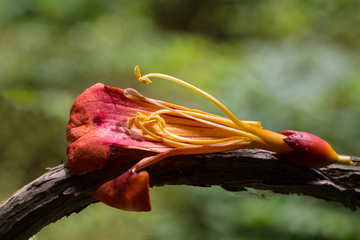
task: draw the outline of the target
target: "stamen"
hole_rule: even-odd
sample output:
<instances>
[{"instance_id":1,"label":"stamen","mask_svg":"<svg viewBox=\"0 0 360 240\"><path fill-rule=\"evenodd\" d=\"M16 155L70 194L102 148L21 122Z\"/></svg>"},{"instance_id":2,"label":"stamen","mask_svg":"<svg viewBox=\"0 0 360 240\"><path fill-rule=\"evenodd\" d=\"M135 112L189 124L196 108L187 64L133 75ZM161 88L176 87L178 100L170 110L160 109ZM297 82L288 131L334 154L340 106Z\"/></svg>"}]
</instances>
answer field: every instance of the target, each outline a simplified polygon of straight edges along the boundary
<instances>
[{"instance_id":1,"label":"stamen","mask_svg":"<svg viewBox=\"0 0 360 240\"><path fill-rule=\"evenodd\" d=\"M128 128L130 129L133 127L134 123L135 120L142 121L146 122L144 123L149 123L155 121L157 122L161 129L162 128L166 128L166 124L165 120L161 117L157 115L153 115L147 116L144 114L140 112L137 112L135 116L131 118L128 122Z\"/></svg>"},{"instance_id":2,"label":"stamen","mask_svg":"<svg viewBox=\"0 0 360 240\"><path fill-rule=\"evenodd\" d=\"M210 145L222 143L237 140L242 140L249 139L244 137L238 136L223 138L212 140L196 139L192 139L184 137L179 136L170 132L164 128L161 128L162 131L166 134L173 138L175 140L179 141L193 144L198 145Z\"/></svg>"},{"instance_id":3,"label":"stamen","mask_svg":"<svg viewBox=\"0 0 360 240\"><path fill-rule=\"evenodd\" d=\"M215 122L222 125L237 129L239 129L239 127L233 123L230 119L223 118L218 116L206 113L205 112L203 113L192 111L181 110L177 110L177 112L180 112L194 117L213 122ZM158 111L151 114L150 117L151 115L160 114L176 114L176 112L168 109L163 109ZM261 128L261 123L256 121L241 121L251 126ZM158 101L156 101L160 103L162 102Z\"/></svg>"},{"instance_id":4,"label":"stamen","mask_svg":"<svg viewBox=\"0 0 360 240\"><path fill-rule=\"evenodd\" d=\"M139 126L145 133L149 135L153 138L157 140L165 143L171 146L178 147L187 147L192 145L188 144L187 144L174 141L161 137L155 134L142 125L140 121L136 118L135 120Z\"/></svg>"},{"instance_id":5,"label":"stamen","mask_svg":"<svg viewBox=\"0 0 360 240\"><path fill-rule=\"evenodd\" d=\"M158 120L158 123L161 130L167 135L176 140L184 142L188 142L192 144L200 145L221 143L233 140L240 140L246 138L242 136L226 137L228 138L216 139L209 140L199 139L195 139L184 137L182 137L173 133L172 133L166 129L166 125L164 124L160 124L160 122L166 123L164 119L163 118L159 116L159 114L168 113L173 113L172 111L165 109L152 113L153 114L149 115L149 119L154 119ZM183 113L184 111L179 111ZM189 112L190 111L185 111L187 112Z\"/></svg>"},{"instance_id":6,"label":"stamen","mask_svg":"<svg viewBox=\"0 0 360 240\"><path fill-rule=\"evenodd\" d=\"M135 76L140 82L148 85L152 83L152 81L148 78L143 76L143 77L141 76L140 71L138 66L136 66L134 71L135 75Z\"/></svg>"},{"instance_id":7,"label":"stamen","mask_svg":"<svg viewBox=\"0 0 360 240\"><path fill-rule=\"evenodd\" d=\"M212 122L198 118L192 116L177 110L173 109L162 104L152 99L145 97L139 93L138 94L144 98L140 99L143 100L158 106L169 110L182 116L199 122L212 126L216 128L220 128L225 130L233 132L241 136L247 137L253 139L262 140L257 136L255 135L242 130L236 129L222 125ZM126 91L127 93L127 89L125 89L124 92Z\"/></svg>"},{"instance_id":8,"label":"stamen","mask_svg":"<svg viewBox=\"0 0 360 240\"><path fill-rule=\"evenodd\" d=\"M193 90L199 93L207 98L211 101L225 113L237 126L246 131L250 131L250 126L236 118L223 104L211 95L204 91L192 85L177 78L163 74L155 73L150 73L143 76L141 76L140 71L138 66L136 66L135 69L135 75L137 79L141 82L146 84L150 84L151 82L148 77L156 77L166 79L174 82L184 86Z\"/></svg>"},{"instance_id":9,"label":"stamen","mask_svg":"<svg viewBox=\"0 0 360 240\"><path fill-rule=\"evenodd\" d=\"M133 117L129 120L128 124L128 128L130 129L132 128L135 121L136 121L142 130L146 133L153 137L155 135L151 135L154 134L154 133L145 128L140 122L141 121L148 123L155 121L156 121L161 131L163 131L168 137L154 137L156 139L164 142L164 139L173 140L177 141L184 142L196 145L209 145L222 143L236 140L241 141L239 140L244 140L247 138L240 136L236 136L218 139L207 140L203 139L193 139L179 136L173 133L172 133L166 129L166 123L164 119L160 116L158 114L162 112L162 110L160 110L156 112L151 114L152 115L147 116L139 112ZM173 113L171 111L164 109L167 111L171 113ZM150 131L153 134L149 134Z\"/></svg>"},{"instance_id":10,"label":"stamen","mask_svg":"<svg viewBox=\"0 0 360 240\"><path fill-rule=\"evenodd\" d=\"M134 72L136 79L140 79L141 78L141 74L138 66L136 66L134 70Z\"/></svg>"},{"instance_id":11,"label":"stamen","mask_svg":"<svg viewBox=\"0 0 360 240\"><path fill-rule=\"evenodd\" d=\"M128 121L127 128L130 129L132 128L135 122L137 116L136 115L133 117Z\"/></svg>"}]
</instances>

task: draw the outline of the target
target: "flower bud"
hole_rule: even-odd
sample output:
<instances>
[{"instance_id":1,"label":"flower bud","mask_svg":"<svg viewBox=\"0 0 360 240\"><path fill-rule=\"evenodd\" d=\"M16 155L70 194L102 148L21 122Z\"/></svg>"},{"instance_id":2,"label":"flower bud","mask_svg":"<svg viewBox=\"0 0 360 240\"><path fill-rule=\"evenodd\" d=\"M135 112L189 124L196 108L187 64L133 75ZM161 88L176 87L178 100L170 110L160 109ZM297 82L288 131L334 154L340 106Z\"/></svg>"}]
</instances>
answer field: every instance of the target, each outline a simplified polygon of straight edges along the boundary
<instances>
[{"instance_id":1,"label":"flower bud","mask_svg":"<svg viewBox=\"0 0 360 240\"><path fill-rule=\"evenodd\" d=\"M318 168L325 167L334 163L338 160L338 155L328 143L322 139L312 134L305 132L299 131L287 130L285 131L280 131L281 134L288 136L283 140L295 151L286 152L282 152L277 154L282 161L291 163L299 166L313 168Z\"/></svg>"}]
</instances>

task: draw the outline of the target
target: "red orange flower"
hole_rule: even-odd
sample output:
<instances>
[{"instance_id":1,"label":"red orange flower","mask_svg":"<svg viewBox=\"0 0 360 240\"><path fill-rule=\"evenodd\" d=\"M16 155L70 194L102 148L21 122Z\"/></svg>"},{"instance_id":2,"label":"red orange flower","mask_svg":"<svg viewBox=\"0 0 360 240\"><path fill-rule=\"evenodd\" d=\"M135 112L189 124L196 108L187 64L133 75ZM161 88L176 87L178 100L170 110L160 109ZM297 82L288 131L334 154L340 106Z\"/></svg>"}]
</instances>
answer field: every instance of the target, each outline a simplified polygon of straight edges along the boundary
<instances>
[{"instance_id":1,"label":"red orange flower","mask_svg":"<svg viewBox=\"0 0 360 240\"><path fill-rule=\"evenodd\" d=\"M75 101L71 109L71 114L67 129L67 140L72 143L67 147L68 163L71 174L83 174L102 168L109 157L110 147L116 147L138 149L157 152L155 156L143 159L128 171L117 178L104 184L92 194L96 199L116 208L134 211L150 211L150 207L148 174L143 169L167 157L174 155L208 153L248 148L255 148L273 151L280 160L305 167L323 167L335 163L354 165L348 157L338 155L327 142L311 134L297 131L284 131L277 133L261 128L260 122L238 120L223 104L207 93L179 79L166 75L153 73L142 76L137 66L134 74L138 80L146 84L151 84L150 77L157 77L169 80L193 89L208 98L224 112L228 118L221 117L207 113L148 98L142 95L133 89L120 89L97 84L84 91Z\"/></svg>"}]
</instances>

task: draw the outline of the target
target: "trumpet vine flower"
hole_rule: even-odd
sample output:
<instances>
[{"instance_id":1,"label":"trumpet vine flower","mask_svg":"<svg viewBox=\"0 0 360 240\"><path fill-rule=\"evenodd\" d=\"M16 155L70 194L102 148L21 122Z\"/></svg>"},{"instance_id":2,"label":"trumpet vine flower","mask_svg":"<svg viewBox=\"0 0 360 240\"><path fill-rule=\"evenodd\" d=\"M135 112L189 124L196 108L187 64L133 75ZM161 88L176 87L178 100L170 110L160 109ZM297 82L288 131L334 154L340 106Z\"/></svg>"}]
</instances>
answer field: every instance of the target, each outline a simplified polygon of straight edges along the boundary
<instances>
[{"instance_id":1,"label":"trumpet vine flower","mask_svg":"<svg viewBox=\"0 0 360 240\"><path fill-rule=\"evenodd\" d=\"M75 101L71 109L70 119L67 128L67 140L72 143L67 147L68 166L71 173L80 175L102 168L108 159L111 147L146 150L156 152L156 155L142 159L128 171L117 178L104 184L92 193L93 197L110 206L128 211L150 211L151 207L149 195L149 177L145 168L165 158L176 155L211 153L225 151L249 148L263 149L273 152L279 160L303 167L316 168L325 167L334 163L349 165L355 165L348 156L338 155L326 141L314 135L305 132L289 130L278 133L263 129L259 121L242 121L237 118L221 103L214 97L200 89L179 79L167 75L156 73L152 73L141 76L139 68L135 67L135 73L136 79L145 84L151 84L150 78L154 77L169 80L189 88L208 98L223 111L227 118L145 97L133 89L129 88L124 90L103 85L99 83L85 90Z\"/></svg>"}]
</instances>

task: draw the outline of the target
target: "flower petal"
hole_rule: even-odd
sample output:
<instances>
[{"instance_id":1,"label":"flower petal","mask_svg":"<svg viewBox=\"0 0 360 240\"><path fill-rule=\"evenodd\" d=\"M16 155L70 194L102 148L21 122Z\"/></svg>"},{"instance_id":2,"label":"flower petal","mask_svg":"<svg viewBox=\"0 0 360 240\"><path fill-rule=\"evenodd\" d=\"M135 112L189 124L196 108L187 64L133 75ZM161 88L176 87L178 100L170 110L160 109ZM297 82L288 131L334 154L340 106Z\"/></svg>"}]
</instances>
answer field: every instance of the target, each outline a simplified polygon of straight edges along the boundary
<instances>
[{"instance_id":1,"label":"flower petal","mask_svg":"<svg viewBox=\"0 0 360 240\"><path fill-rule=\"evenodd\" d=\"M82 175L88 172L91 172L97 169L101 169L109 157L110 148L109 147L110 144L106 141L106 139L94 137L87 137L85 138L81 138L74 142L69 145L67 149L68 161L68 166L71 174L75 174Z\"/></svg>"},{"instance_id":2,"label":"flower petal","mask_svg":"<svg viewBox=\"0 0 360 240\"><path fill-rule=\"evenodd\" d=\"M147 172L143 171L138 174L130 170L123 174L117 178L104 184L91 194L96 199L112 207L128 211L150 211L151 209L149 191L149 177Z\"/></svg>"}]
</instances>

